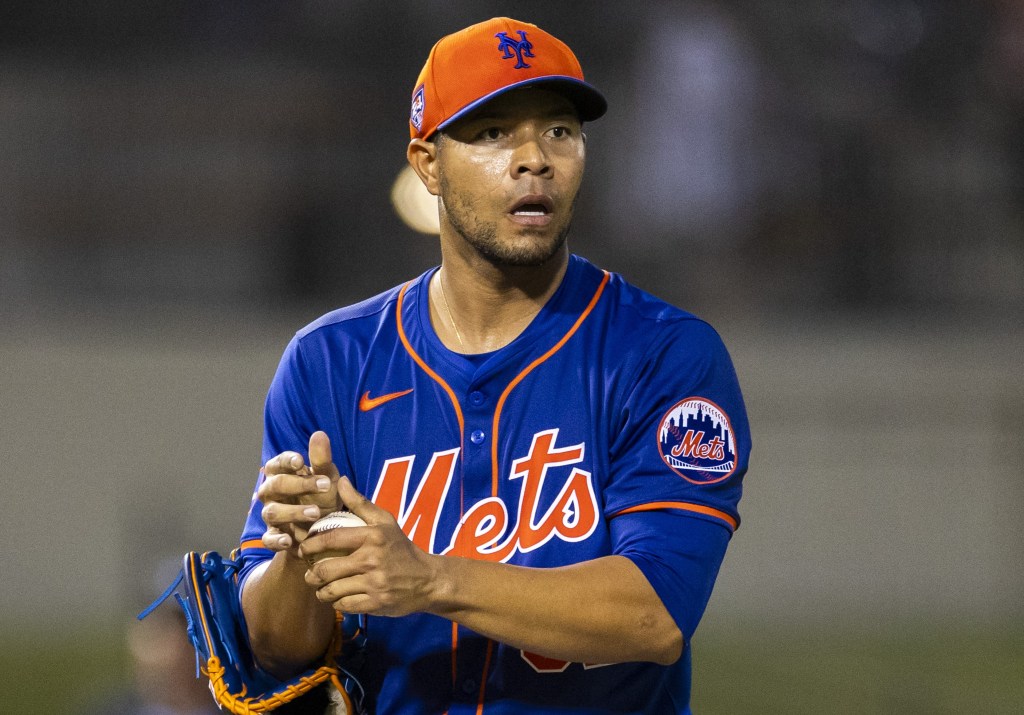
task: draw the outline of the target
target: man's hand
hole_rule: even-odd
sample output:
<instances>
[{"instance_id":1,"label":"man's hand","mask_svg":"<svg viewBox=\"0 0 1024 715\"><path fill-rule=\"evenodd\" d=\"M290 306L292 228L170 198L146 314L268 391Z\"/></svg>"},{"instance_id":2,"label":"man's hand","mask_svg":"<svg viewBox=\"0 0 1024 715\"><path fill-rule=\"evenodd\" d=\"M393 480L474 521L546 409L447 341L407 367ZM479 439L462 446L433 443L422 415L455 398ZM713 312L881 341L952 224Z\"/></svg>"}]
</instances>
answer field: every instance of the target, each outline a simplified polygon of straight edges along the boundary
<instances>
[{"instance_id":1,"label":"man's hand","mask_svg":"<svg viewBox=\"0 0 1024 715\"><path fill-rule=\"evenodd\" d=\"M293 555L298 556L298 547L306 537L308 526L323 515L339 508L337 485L340 474L332 461L329 438L323 431L317 431L309 439L310 466L306 465L301 455L291 451L284 452L272 458L263 467L265 478L258 490L257 497L264 505L261 514L268 528L263 536L264 546L275 551L288 551Z\"/></svg>"},{"instance_id":2,"label":"man's hand","mask_svg":"<svg viewBox=\"0 0 1024 715\"><path fill-rule=\"evenodd\" d=\"M277 552L274 558L263 562L252 571L242 593L242 602L253 652L262 667L279 678L286 679L298 673L324 653L334 632L335 611L316 599L314 591L303 581L307 565L298 557L299 546L306 537L309 525L323 515L339 508L337 485L340 474L332 461L329 439L325 433L317 431L309 439L309 467L298 452L284 452L269 460L263 468L264 477L256 496L263 503L262 516L268 526L262 538L265 547Z\"/></svg>"},{"instance_id":3,"label":"man's hand","mask_svg":"<svg viewBox=\"0 0 1024 715\"><path fill-rule=\"evenodd\" d=\"M312 558L325 551L350 551L348 556L324 558L314 564L306 574L306 582L317 589L317 598L324 603L332 603L336 610L346 613L362 613L375 615L396 616L427 610L432 593L436 587L440 557L428 554L413 544L403 532L392 515L371 502L358 492L346 477L338 480L338 494L345 507L365 521L367 526L338 528L310 538L302 543L300 553L303 558Z\"/></svg>"}]
</instances>

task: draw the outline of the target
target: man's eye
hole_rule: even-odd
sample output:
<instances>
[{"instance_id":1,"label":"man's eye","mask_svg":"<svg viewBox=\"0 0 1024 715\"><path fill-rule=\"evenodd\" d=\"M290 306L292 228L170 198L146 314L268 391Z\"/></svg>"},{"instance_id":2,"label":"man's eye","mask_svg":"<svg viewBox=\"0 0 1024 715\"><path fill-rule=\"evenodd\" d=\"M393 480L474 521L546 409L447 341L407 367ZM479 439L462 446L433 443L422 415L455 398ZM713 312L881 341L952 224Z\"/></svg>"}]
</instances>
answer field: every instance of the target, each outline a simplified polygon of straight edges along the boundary
<instances>
[{"instance_id":1,"label":"man's eye","mask_svg":"<svg viewBox=\"0 0 1024 715\"><path fill-rule=\"evenodd\" d=\"M563 138L569 136L569 129L566 127L562 127L561 126L552 128L551 133L554 138Z\"/></svg>"},{"instance_id":2,"label":"man's eye","mask_svg":"<svg viewBox=\"0 0 1024 715\"><path fill-rule=\"evenodd\" d=\"M498 140L501 136L501 129L494 127L486 129L481 134L482 138L489 140Z\"/></svg>"}]
</instances>

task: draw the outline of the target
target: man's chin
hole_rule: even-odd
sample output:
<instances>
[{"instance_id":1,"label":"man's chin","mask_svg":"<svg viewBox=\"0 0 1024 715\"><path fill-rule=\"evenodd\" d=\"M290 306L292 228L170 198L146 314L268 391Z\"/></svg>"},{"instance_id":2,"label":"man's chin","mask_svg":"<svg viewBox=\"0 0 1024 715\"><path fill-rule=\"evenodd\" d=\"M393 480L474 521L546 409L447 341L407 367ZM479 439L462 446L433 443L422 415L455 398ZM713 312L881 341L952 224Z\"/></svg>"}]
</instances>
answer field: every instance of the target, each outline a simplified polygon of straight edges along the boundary
<instances>
[{"instance_id":1,"label":"man's chin","mask_svg":"<svg viewBox=\"0 0 1024 715\"><path fill-rule=\"evenodd\" d=\"M559 254L561 245L543 251L529 250L482 251L483 255L493 264L500 267L541 267L547 264Z\"/></svg>"},{"instance_id":2,"label":"man's chin","mask_svg":"<svg viewBox=\"0 0 1024 715\"><path fill-rule=\"evenodd\" d=\"M567 228L553 238L536 237L532 240L511 241L477 246L481 253L496 266L519 267L540 267L546 265L561 253L566 243L568 230Z\"/></svg>"}]
</instances>

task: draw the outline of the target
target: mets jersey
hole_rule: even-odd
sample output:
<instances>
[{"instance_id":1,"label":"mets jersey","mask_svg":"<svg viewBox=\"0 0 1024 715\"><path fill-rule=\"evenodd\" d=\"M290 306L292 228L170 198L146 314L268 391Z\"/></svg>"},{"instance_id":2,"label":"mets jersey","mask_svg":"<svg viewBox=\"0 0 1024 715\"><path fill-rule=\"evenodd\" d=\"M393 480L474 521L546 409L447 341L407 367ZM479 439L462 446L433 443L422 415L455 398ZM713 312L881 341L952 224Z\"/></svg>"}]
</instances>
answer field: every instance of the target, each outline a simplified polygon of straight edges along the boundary
<instances>
[{"instance_id":1,"label":"mets jersey","mask_svg":"<svg viewBox=\"0 0 1024 715\"><path fill-rule=\"evenodd\" d=\"M632 558L646 575L687 640L682 658L668 667L652 663L582 664L555 660L496 643L450 621L429 614L366 618L367 659L360 676L372 708L378 713L689 713L690 638L706 602L729 537L739 524L737 508L750 447L747 417L732 363L717 333L707 324L573 255L561 285L523 333L496 353L467 357L448 350L431 328L427 288L434 271L362 303L329 313L297 333L286 350L267 397L263 461L289 449L303 453L313 431L323 430L330 436L336 466L362 493L393 514L408 537L425 551L534 567L560 567L616 553ZM259 541L266 528L255 498L241 539L245 572L272 555Z\"/></svg>"}]
</instances>

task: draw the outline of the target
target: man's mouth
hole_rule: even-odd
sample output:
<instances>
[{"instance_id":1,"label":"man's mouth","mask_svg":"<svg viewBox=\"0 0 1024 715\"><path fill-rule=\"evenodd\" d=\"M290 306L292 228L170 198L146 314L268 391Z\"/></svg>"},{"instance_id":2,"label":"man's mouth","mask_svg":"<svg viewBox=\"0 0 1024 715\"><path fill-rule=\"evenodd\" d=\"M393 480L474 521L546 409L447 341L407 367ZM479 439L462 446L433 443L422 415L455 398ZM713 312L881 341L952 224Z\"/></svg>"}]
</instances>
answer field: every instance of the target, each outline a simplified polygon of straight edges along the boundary
<instances>
[{"instance_id":1,"label":"man's mouth","mask_svg":"<svg viewBox=\"0 0 1024 715\"><path fill-rule=\"evenodd\" d=\"M509 213L515 217L525 219L535 219L549 216L553 211L553 202L549 197L541 195L532 195L523 197L514 204Z\"/></svg>"},{"instance_id":2,"label":"man's mouth","mask_svg":"<svg viewBox=\"0 0 1024 715\"><path fill-rule=\"evenodd\" d=\"M525 205L512 212L516 215L527 216L539 216L547 214L547 210L542 206L535 204L528 204L530 205Z\"/></svg>"}]
</instances>

